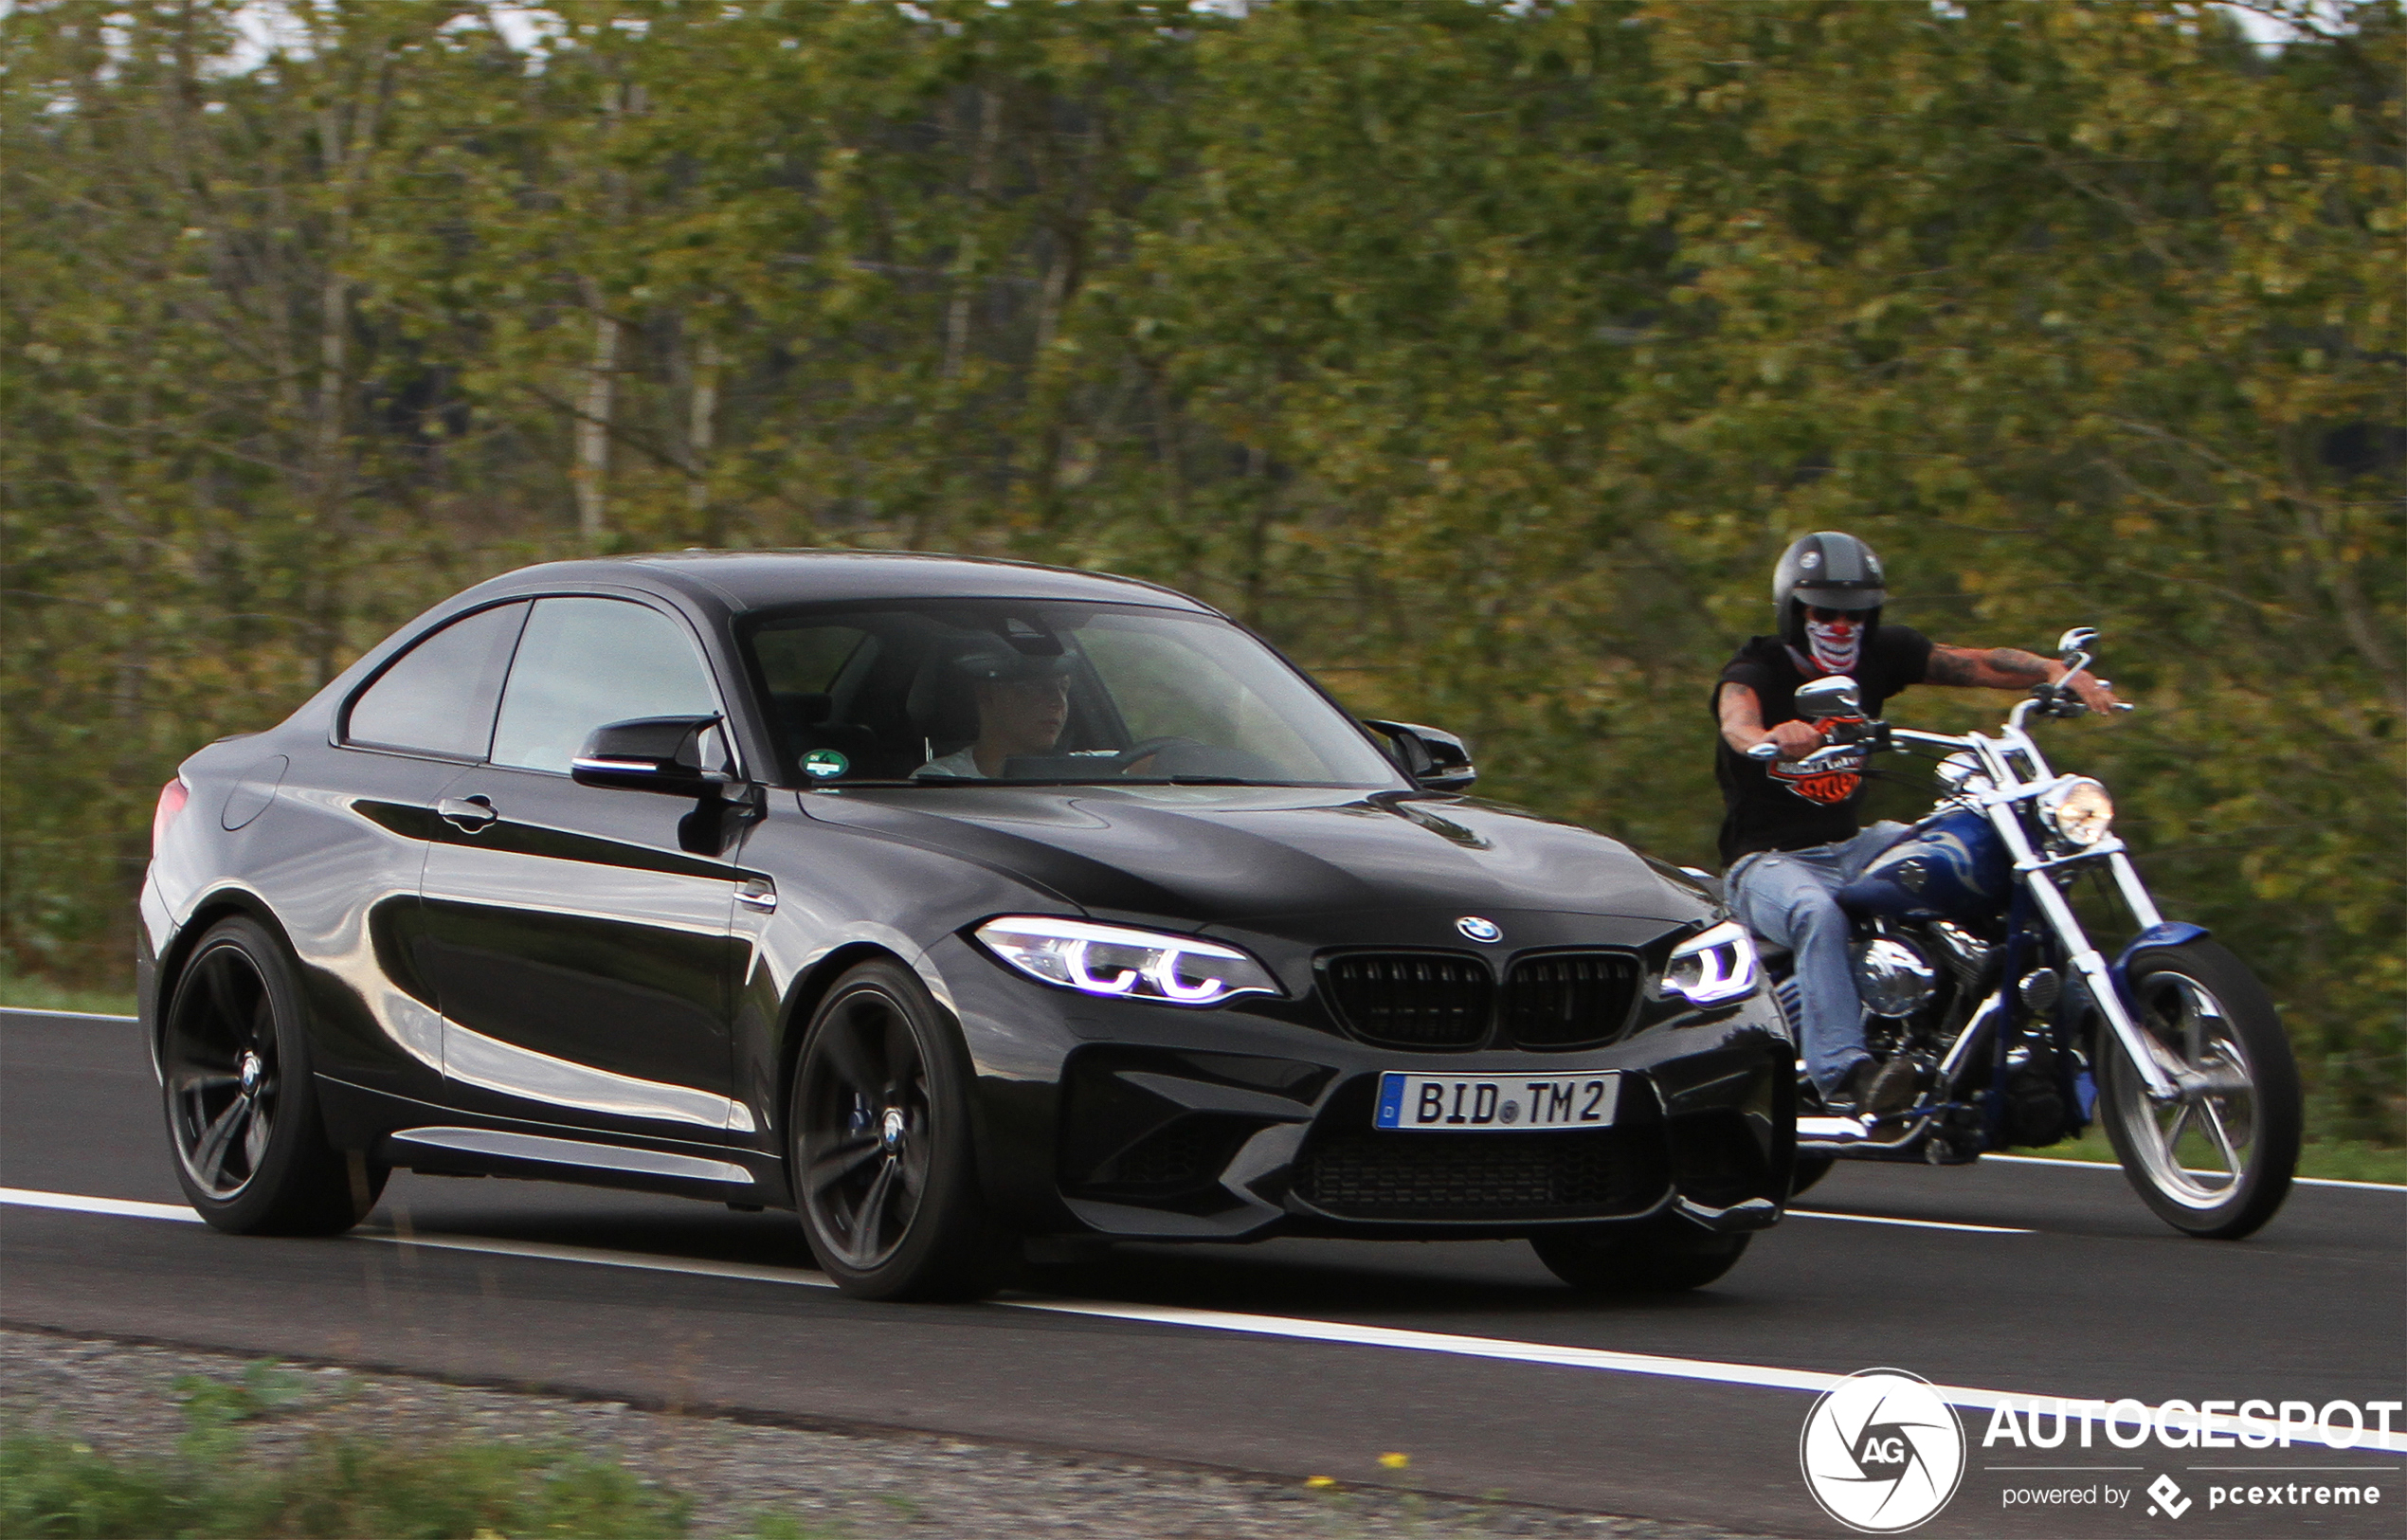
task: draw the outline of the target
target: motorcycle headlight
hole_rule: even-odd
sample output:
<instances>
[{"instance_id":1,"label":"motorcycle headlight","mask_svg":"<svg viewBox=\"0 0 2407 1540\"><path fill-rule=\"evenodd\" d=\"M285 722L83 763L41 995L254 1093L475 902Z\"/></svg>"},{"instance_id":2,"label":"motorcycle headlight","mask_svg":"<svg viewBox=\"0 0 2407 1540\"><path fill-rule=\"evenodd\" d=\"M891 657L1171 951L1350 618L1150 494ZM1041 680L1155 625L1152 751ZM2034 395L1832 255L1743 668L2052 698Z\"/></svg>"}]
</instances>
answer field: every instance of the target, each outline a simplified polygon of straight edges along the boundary
<instances>
[{"instance_id":1,"label":"motorcycle headlight","mask_svg":"<svg viewBox=\"0 0 2407 1540\"><path fill-rule=\"evenodd\" d=\"M1735 922L1725 921L1676 946L1672 952L1662 979L1664 990L1700 1006L1721 1004L1745 997L1757 989L1760 974L1754 947L1746 931Z\"/></svg>"},{"instance_id":2,"label":"motorcycle headlight","mask_svg":"<svg viewBox=\"0 0 2407 1540\"><path fill-rule=\"evenodd\" d=\"M2078 847L2091 846L2106 838L2112 822L2114 808L2110 795L2099 781L2074 776L2040 796L2040 806L2051 826L2066 843Z\"/></svg>"},{"instance_id":3,"label":"motorcycle headlight","mask_svg":"<svg viewBox=\"0 0 2407 1540\"><path fill-rule=\"evenodd\" d=\"M1004 963L1040 981L1091 994L1200 1006L1214 1006L1243 993L1282 993L1268 969L1240 949L1202 939L1046 916L1008 916L986 922L974 933L978 941Z\"/></svg>"}]
</instances>

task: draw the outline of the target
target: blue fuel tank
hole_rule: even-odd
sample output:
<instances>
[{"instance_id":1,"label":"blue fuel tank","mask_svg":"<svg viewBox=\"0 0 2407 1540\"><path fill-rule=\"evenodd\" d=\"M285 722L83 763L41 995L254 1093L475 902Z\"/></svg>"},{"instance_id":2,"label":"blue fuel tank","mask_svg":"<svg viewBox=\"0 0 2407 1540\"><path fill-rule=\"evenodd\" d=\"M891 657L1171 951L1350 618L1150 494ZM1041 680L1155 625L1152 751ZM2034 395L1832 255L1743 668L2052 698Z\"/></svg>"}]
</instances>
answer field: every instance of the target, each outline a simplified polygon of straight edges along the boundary
<instances>
[{"instance_id":1,"label":"blue fuel tank","mask_svg":"<svg viewBox=\"0 0 2407 1540\"><path fill-rule=\"evenodd\" d=\"M1850 913L1902 920L1964 919L1997 914L2005 907L2011 893L2013 861L1985 814L1971 809L1951 808L1927 817L1874 858L1856 879L1838 891L1838 902Z\"/></svg>"}]
</instances>

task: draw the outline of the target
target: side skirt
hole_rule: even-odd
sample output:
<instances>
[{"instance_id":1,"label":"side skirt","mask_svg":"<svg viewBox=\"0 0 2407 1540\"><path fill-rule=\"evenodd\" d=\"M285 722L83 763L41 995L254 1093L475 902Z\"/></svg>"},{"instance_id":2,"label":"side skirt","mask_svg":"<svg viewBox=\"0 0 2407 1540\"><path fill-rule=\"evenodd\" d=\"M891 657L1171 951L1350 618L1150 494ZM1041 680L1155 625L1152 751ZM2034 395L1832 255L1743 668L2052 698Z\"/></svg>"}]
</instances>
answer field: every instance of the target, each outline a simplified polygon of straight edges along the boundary
<instances>
[{"instance_id":1,"label":"side skirt","mask_svg":"<svg viewBox=\"0 0 2407 1540\"><path fill-rule=\"evenodd\" d=\"M331 1135L339 1148L364 1150L391 1167L433 1175L514 1177L647 1191L755 1206L791 1206L783 1160L753 1149L635 1136L597 1137L592 1131L479 1116L319 1076L317 1079Z\"/></svg>"}]
</instances>

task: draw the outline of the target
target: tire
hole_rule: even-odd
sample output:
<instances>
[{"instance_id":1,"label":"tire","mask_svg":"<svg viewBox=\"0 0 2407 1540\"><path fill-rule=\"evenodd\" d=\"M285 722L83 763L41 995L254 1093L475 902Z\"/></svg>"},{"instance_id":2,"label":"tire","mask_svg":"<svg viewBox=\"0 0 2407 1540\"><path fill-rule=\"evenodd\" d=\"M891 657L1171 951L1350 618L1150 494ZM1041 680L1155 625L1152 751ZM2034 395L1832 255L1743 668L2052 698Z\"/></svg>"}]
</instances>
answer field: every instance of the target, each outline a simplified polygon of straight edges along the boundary
<instances>
[{"instance_id":1,"label":"tire","mask_svg":"<svg viewBox=\"0 0 2407 1540\"><path fill-rule=\"evenodd\" d=\"M1836 1156L1801 1151L1795 1156L1791 1190L1791 1197L1801 1195L1829 1174L1836 1163Z\"/></svg>"},{"instance_id":2,"label":"tire","mask_svg":"<svg viewBox=\"0 0 2407 1540\"><path fill-rule=\"evenodd\" d=\"M790 1103L788 1153L798 1210L810 1246L824 1271L846 1293L865 1299L969 1300L992 1292L1000 1280L1004 1240L988 1218L976 1176L968 1055L918 979L897 964L874 960L840 977L813 1017L799 1056Z\"/></svg>"},{"instance_id":3,"label":"tire","mask_svg":"<svg viewBox=\"0 0 2407 1540\"><path fill-rule=\"evenodd\" d=\"M1634 1224L1578 1229L1532 1236L1530 1242L1541 1261L1563 1281L1576 1289L1598 1293L1626 1295L1673 1293L1710 1285L1728 1272L1746 1249L1750 1234L1715 1235L1678 1219L1665 1218Z\"/></svg>"},{"instance_id":4,"label":"tire","mask_svg":"<svg viewBox=\"0 0 2407 1540\"><path fill-rule=\"evenodd\" d=\"M234 1234L330 1235L348 1230L375 1205L389 1169L335 1149L326 1136L311 1071L307 1014L294 962L282 943L257 920L238 915L221 921L203 933L176 984L164 1019L160 1045L164 1106L179 1182L193 1208L213 1227Z\"/></svg>"},{"instance_id":5,"label":"tire","mask_svg":"<svg viewBox=\"0 0 2407 1540\"><path fill-rule=\"evenodd\" d=\"M2108 1026L2099 1027L2100 1114L2126 1177L2151 1210L2175 1228L2199 1238L2233 1240L2250 1235L2271 1218L2287 1197L2297 1160L2302 1124L2299 1080L2292 1051L2271 1001L2243 962L2212 941L2199 940L2140 953L2129 969L2130 989L2142 1031L2157 1045L2165 1067L2217 1076L2222 1085L2162 1106L2151 1104L2142 1077Z\"/></svg>"}]
</instances>

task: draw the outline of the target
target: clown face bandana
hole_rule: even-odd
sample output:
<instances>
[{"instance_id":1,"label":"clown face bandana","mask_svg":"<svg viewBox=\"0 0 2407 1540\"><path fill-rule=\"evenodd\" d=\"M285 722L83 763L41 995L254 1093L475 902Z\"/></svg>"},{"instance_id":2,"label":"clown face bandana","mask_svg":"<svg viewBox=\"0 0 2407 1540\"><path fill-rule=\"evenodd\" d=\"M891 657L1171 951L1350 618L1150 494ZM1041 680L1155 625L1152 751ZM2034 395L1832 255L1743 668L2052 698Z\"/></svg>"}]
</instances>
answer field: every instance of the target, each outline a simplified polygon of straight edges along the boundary
<instances>
[{"instance_id":1,"label":"clown face bandana","mask_svg":"<svg viewBox=\"0 0 2407 1540\"><path fill-rule=\"evenodd\" d=\"M1826 674L1852 674L1858 662L1864 627L1854 618L1827 623L1808 621L1805 629L1813 659Z\"/></svg>"}]
</instances>

